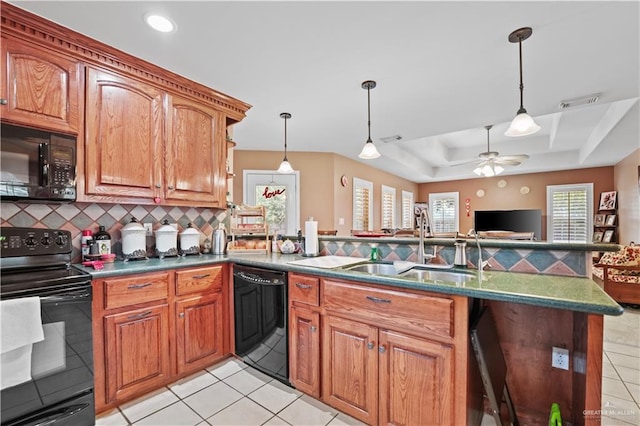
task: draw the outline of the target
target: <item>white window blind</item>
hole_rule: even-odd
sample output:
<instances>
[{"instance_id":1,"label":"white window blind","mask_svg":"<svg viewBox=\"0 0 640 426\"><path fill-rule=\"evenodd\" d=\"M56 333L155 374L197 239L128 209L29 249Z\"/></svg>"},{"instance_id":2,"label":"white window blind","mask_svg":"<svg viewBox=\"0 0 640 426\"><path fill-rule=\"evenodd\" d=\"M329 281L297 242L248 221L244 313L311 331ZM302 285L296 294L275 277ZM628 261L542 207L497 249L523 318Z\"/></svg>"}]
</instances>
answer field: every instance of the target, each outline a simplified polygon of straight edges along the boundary
<instances>
[{"instance_id":1,"label":"white window blind","mask_svg":"<svg viewBox=\"0 0 640 426\"><path fill-rule=\"evenodd\" d=\"M395 221L396 199L396 190L395 188L382 185L381 190L382 197L381 201L382 211L382 215L381 228L395 228L396 219Z\"/></svg>"},{"instance_id":2,"label":"white window blind","mask_svg":"<svg viewBox=\"0 0 640 426\"><path fill-rule=\"evenodd\" d=\"M401 228L406 229L413 229L413 220L414 216L413 207L413 193L406 191L402 191L402 205L401 207L402 211L401 224Z\"/></svg>"},{"instance_id":3,"label":"white window blind","mask_svg":"<svg viewBox=\"0 0 640 426\"><path fill-rule=\"evenodd\" d=\"M372 225L373 183L354 177L353 180L353 230L372 230Z\"/></svg>"},{"instance_id":4,"label":"white window blind","mask_svg":"<svg viewBox=\"0 0 640 426\"><path fill-rule=\"evenodd\" d=\"M547 186L547 240L554 242L580 242L585 243L591 241L592 225L593 197L593 185L590 183L586 184L562 185Z\"/></svg>"},{"instance_id":5,"label":"white window blind","mask_svg":"<svg viewBox=\"0 0 640 426\"><path fill-rule=\"evenodd\" d=\"M457 192L452 192L448 193L433 193L429 195L429 204L430 212L433 228L433 232L457 232L459 229L459 219L458 215L459 209L459 197Z\"/></svg>"}]
</instances>

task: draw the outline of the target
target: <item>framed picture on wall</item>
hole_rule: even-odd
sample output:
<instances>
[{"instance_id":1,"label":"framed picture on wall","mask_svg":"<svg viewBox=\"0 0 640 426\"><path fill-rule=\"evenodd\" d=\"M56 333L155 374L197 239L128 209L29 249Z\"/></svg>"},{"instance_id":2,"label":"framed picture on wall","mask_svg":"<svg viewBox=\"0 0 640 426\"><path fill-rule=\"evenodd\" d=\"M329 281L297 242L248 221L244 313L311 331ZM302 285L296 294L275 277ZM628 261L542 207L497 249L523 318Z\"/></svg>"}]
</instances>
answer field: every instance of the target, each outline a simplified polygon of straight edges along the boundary
<instances>
[{"instance_id":1,"label":"framed picture on wall","mask_svg":"<svg viewBox=\"0 0 640 426\"><path fill-rule=\"evenodd\" d=\"M612 210L616 208L616 201L617 191L609 191L601 193L600 199L599 210Z\"/></svg>"},{"instance_id":2,"label":"framed picture on wall","mask_svg":"<svg viewBox=\"0 0 640 426\"><path fill-rule=\"evenodd\" d=\"M605 225L606 215L604 214L596 214L594 218L594 226L603 226Z\"/></svg>"},{"instance_id":3,"label":"framed picture on wall","mask_svg":"<svg viewBox=\"0 0 640 426\"><path fill-rule=\"evenodd\" d=\"M603 232L599 231L595 231L593 235L593 242L598 243L598 242L602 242L603 236Z\"/></svg>"},{"instance_id":4,"label":"framed picture on wall","mask_svg":"<svg viewBox=\"0 0 640 426\"><path fill-rule=\"evenodd\" d=\"M603 235L603 236L602 242L608 243L612 241L613 236L614 232L613 230L606 230Z\"/></svg>"}]
</instances>

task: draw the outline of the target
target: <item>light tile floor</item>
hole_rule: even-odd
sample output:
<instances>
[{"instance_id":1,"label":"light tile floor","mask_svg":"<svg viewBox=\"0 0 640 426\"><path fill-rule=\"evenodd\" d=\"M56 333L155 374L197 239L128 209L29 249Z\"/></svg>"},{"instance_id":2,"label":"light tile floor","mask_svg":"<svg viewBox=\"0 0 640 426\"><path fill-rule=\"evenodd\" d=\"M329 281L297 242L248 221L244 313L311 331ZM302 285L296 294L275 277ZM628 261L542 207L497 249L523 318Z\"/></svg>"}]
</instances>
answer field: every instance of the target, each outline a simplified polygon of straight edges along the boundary
<instances>
[{"instance_id":1,"label":"light tile floor","mask_svg":"<svg viewBox=\"0 0 640 426\"><path fill-rule=\"evenodd\" d=\"M362 423L247 366L239 360L229 359L200 372L98 416L95 425L134 425L171 426L240 425L253 426L257 425L312 426L362 425ZM626 309L622 316L605 318L603 369L602 426L615 426L640 425L640 310ZM493 424L492 418L485 415L482 425Z\"/></svg>"}]
</instances>

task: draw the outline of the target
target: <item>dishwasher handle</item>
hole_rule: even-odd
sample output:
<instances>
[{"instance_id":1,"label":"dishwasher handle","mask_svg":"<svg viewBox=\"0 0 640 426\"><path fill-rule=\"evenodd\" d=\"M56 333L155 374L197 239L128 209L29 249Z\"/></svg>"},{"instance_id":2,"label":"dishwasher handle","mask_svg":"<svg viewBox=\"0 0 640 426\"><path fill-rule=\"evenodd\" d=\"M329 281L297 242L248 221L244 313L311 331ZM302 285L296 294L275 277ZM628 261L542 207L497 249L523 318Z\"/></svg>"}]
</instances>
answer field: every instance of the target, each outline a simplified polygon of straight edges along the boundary
<instances>
[{"instance_id":1,"label":"dishwasher handle","mask_svg":"<svg viewBox=\"0 0 640 426\"><path fill-rule=\"evenodd\" d=\"M263 275L258 273L251 273L243 271L234 271L234 277L237 279L243 280L250 283L262 285L285 285L286 283L284 277L274 276L274 274L269 272Z\"/></svg>"}]
</instances>

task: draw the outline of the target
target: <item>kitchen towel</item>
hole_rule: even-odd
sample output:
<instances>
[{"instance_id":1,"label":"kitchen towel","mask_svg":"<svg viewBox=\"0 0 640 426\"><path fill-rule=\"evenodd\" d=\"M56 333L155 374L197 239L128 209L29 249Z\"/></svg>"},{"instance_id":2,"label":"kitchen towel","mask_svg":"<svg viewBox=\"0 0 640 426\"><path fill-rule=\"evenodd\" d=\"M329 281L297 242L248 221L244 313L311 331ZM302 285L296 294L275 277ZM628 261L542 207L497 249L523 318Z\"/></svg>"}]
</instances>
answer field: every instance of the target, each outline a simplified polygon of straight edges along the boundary
<instances>
[{"instance_id":1,"label":"kitchen towel","mask_svg":"<svg viewBox=\"0 0 640 426\"><path fill-rule=\"evenodd\" d=\"M305 254L309 256L314 256L318 255L319 251L318 234L318 222L313 220L313 217L310 217L305 223Z\"/></svg>"},{"instance_id":2,"label":"kitchen towel","mask_svg":"<svg viewBox=\"0 0 640 426\"><path fill-rule=\"evenodd\" d=\"M28 297L23 298L0 301L0 390L31 380L31 357L33 344L44 339L44 333L41 318L40 301L39 297Z\"/></svg>"}]
</instances>

